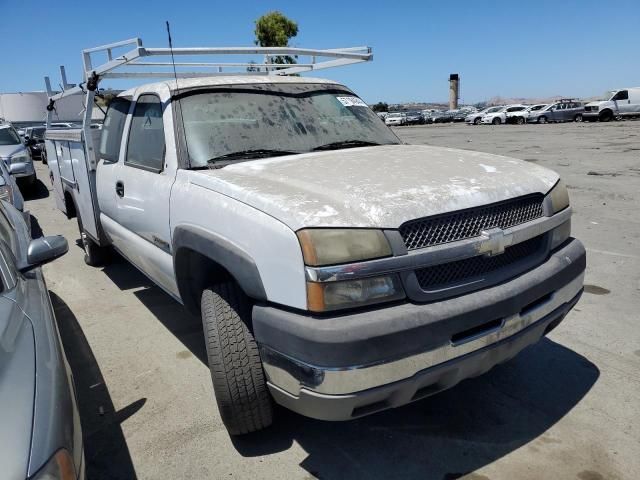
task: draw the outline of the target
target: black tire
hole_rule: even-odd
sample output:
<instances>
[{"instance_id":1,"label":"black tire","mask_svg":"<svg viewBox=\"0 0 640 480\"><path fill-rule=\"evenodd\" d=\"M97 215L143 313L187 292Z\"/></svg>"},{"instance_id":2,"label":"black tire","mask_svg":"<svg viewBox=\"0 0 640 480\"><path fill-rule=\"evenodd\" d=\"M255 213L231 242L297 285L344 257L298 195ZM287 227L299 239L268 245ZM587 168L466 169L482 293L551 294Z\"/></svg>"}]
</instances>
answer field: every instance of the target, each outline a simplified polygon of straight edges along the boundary
<instances>
[{"instance_id":1,"label":"black tire","mask_svg":"<svg viewBox=\"0 0 640 480\"><path fill-rule=\"evenodd\" d=\"M602 122L608 122L612 120L613 118L613 114L610 110L606 110L602 112L601 112L599 116L599 120Z\"/></svg>"},{"instance_id":2,"label":"black tire","mask_svg":"<svg viewBox=\"0 0 640 480\"><path fill-rule=\"evenodd\" d=\"M500 118L498 117L497 117L493 119L492 122L493 125L500 125L502 123Z\"/></svg>"},{"instance_id":3,"label":"black tire","mask_svg":"<svg viewBox=\"0 0 640 480\"><path fill-rule=\"evenodd\" d=\"M545 124L547 123L547 117L545 116L540 116L538 120L538 123Z\"/></svg>"},{"instance_id":4,"label":"black tire","mask_svg":"<svg viewBox=\"0 0 640 480\"><path fill-rule=\"evenodd\" d=\"M581 114L576 114L574 117L574 122L582 122L583 120L583 115Z\"/></svg>"},{"instance_id":5,"label":"black tire","mask_svg":"<svg viewBox=\"0 0 640 480\"><path fill-rule=\"evenodd\" d=\"M478 117L474 119L473 124L475 125L479 125L481 121L481 117Z\"/></svg>"},{"instance_id":6,"label":"black tire","mask_svg":"<svg viewBox=\"0 0 640 480\"><path fill-rule=\"evenodd\" d=\"M204 290L201 300L201 308L207 354L216 400L222 420L230 435L241 435L261 430L271 425L273 418L273 404L267 386L257 344L249 327L251 304L248 298L235 282L229 281L214 285Z\"/></svg>"},{"instance_id":7,"label":"black tire","mask_svg":"<svg viewBox=\"0 0 640 480\"><path fill-rule=\"evenodd\" d=\"M87 265L95 267L101 266L109 262L109 251L107 247L101 247L89 237L88 237L83 228L81 218L79 212L76 211L77 221L79 230L81 246L83 247L84 253L84 261Z\"/></svg>"},{"instance_id":8,"label":"black tire","mask_svg":"<svg viewBox=\"0 0 640 480\"><path fill-rule=\"evenodd\" d=\"M524 117L518 116L516 119L516 123L519 125L523 125L525 122L525 121Z\"/></svg>"}]
</instances>

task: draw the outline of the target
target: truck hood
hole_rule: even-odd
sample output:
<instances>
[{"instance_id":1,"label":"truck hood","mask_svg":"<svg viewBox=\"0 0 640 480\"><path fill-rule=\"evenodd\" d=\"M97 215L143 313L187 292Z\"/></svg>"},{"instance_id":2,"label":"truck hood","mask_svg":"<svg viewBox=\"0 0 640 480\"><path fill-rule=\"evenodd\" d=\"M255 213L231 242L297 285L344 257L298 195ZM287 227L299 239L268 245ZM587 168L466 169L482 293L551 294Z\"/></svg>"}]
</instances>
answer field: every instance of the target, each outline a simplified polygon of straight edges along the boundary
<instances>
[{"instance_id":1,"label":"truck hood","mask_svg":"<svg viewBox=\"0 0 640 480\"><path fill-rule=\"evenodd\" d=\"M199 186L211 189L254 207L280 220L294 230L306 227L360 227L397 228L407 220L483 205L536 192L547 193L559 178L555 172L514 159L485 153L429 146L407 145L389 145L293 155L238 163L221 169L195 172L191 181Z\"/></svg>"}]
</instances>

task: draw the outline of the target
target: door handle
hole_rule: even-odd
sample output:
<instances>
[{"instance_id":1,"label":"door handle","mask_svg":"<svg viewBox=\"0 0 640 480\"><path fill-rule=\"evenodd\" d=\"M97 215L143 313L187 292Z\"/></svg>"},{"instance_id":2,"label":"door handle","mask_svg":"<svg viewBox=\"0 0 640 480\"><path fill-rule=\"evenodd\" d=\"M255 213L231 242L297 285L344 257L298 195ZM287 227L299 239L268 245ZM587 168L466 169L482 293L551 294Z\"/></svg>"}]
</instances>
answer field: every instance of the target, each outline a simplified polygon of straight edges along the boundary
<instances>
[{"instance_id":1,"label":"door handle","mask_svg":"<svg viewBox=\"0 0 640 480\"><path fill-rule=\"evenodd\" d=\"M122 181L117 181L115 187L116 193L119 197L123 197L124 195L124 185Z\"/></svg>"}]
</instances>

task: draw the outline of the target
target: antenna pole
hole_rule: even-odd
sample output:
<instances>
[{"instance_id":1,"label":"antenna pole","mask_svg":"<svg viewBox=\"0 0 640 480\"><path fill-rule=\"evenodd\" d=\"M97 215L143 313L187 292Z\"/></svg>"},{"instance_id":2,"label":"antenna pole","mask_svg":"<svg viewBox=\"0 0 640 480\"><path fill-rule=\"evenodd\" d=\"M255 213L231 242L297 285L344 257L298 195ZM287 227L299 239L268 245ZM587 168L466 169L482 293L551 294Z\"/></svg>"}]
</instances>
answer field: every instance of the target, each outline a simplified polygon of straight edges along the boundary
<instances>
[{"instance_id":1,"label":"antenna pole","mask_svg":"<svg viewBox=\"0 0 640 480\"><path fill-rule=\"evenodd\" d=\"M179 110L184 142L185 147L187 156L187 162L190 166L190 158L186 135L184 120L181 105L181 101L177 75L172 43L172 40L169 21L166 21L166 27L171 58L176 85L177 105Z\"/></svg>"}]
</instances>

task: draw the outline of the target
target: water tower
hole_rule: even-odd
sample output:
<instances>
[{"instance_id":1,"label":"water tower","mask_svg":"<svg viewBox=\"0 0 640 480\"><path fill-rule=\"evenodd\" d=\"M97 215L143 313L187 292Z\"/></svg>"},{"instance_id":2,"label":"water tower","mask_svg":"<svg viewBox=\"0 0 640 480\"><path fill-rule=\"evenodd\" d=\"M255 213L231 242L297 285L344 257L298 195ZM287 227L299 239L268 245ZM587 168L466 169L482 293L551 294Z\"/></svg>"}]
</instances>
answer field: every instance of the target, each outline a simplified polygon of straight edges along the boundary
<instances>
[{"instance_id":1,"label":"water tower","mask_svg":"<svg viewBox=\"0 0 640 480\"><path fill-rule=\"evenodd\" d=\"M458 108L459 92L459 75L456 73L450 75L449 80L450 84L449 91L449 109L453 110Z\"/></svg>"}]
</instances>

